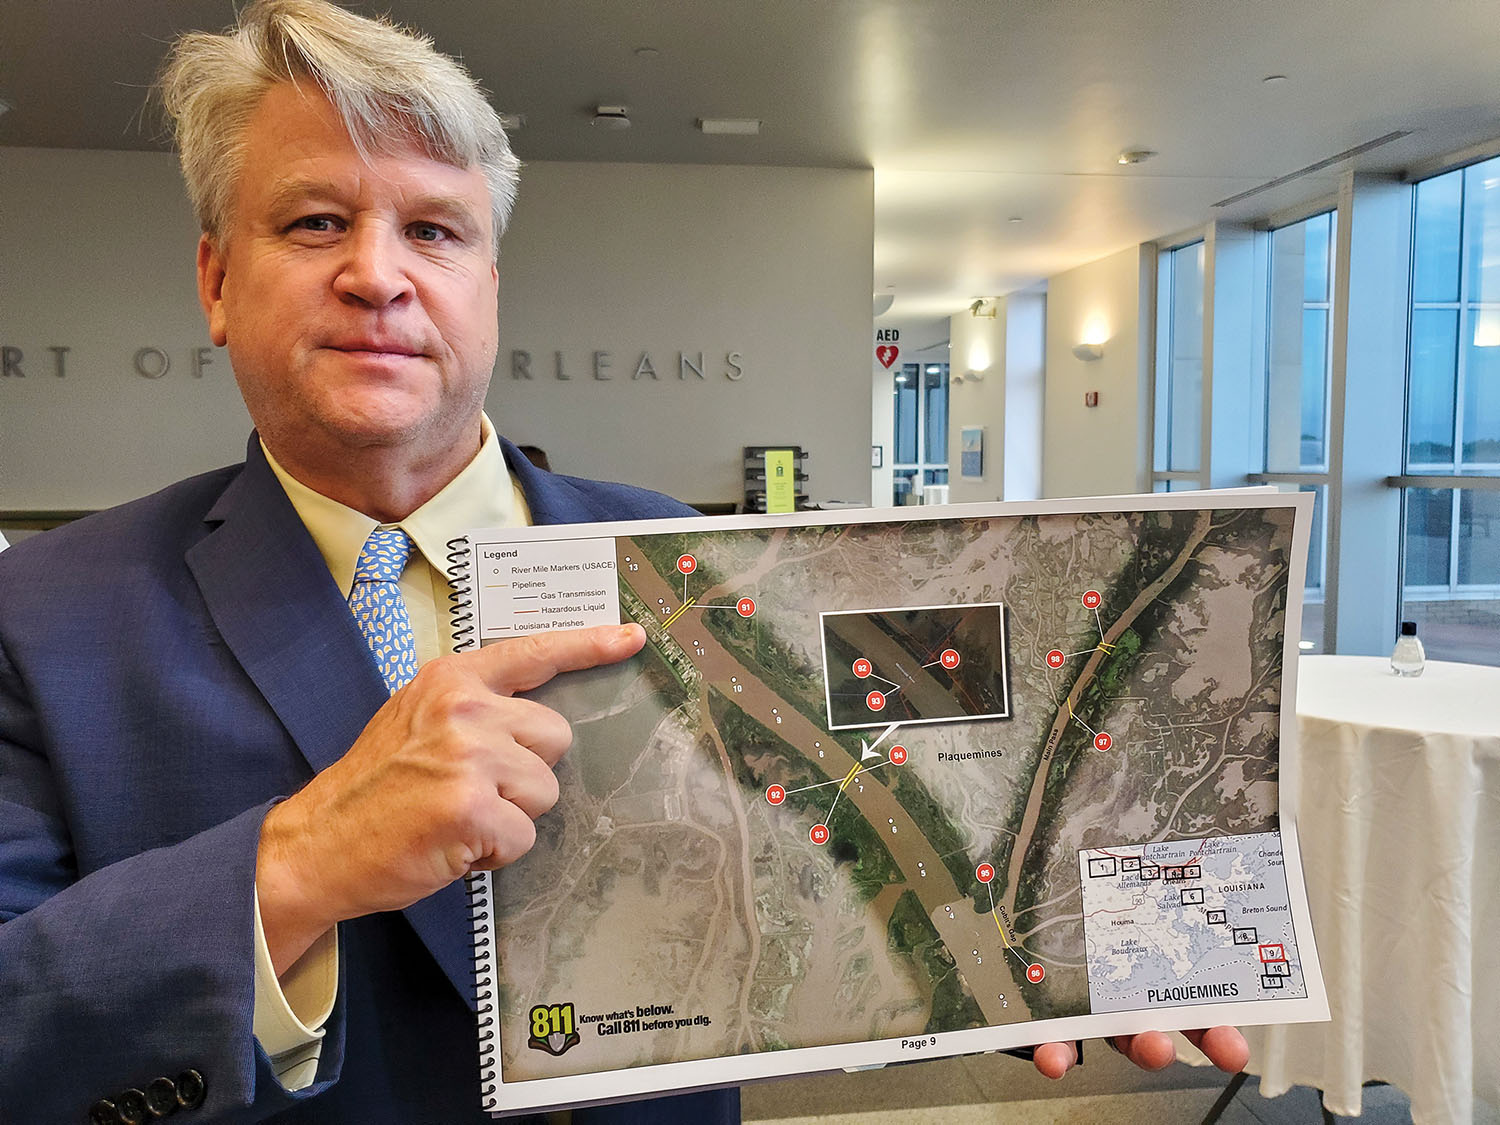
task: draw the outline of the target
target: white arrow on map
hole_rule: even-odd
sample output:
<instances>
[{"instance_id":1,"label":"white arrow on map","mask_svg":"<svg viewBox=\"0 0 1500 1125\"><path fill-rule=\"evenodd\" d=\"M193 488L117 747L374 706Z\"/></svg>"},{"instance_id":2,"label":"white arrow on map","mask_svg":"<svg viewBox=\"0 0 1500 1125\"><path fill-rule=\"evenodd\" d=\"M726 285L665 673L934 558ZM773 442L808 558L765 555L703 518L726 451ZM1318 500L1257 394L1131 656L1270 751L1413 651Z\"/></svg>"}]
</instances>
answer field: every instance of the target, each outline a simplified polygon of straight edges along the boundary
<instances>
[{"instance_id":1,"label":"white arrow on map","mask_svg":"<svg viewBox=\"0 0 1500 1125\"><path fill-rule=\"evenodd\" d=\"M899 723L892 723L873 743L867 744L862 738L861 743L861 762L880 756L875 748L898 728Z\"/></svg>"}]
</instances>

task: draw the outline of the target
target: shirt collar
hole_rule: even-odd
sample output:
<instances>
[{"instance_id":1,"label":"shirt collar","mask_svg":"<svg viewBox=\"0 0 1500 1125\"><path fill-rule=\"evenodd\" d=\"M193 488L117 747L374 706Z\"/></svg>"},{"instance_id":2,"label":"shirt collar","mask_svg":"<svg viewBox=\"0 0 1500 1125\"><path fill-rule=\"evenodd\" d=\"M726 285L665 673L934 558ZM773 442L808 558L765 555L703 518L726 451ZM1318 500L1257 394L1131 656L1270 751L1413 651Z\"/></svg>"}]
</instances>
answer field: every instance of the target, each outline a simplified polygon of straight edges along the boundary
<instances>
[{"instance_id":1,"label":"shirt collar","mask_svg":"<svg viewBox=\"0 0 1500 1125\"><path fill-rule=\"evenodd\" d=\"M496 432L487 416L481 415L481 446L477 454L453 480L409 516L395 525L405 530L432 567L446 572L449 540L475 529L530 524L529 512L518 483L511 477ZM347 598L352 587L355 566L364 544L377 521L315 491L292 477L261 442L262 451L304 525L311 535L342 594Z\"/></svg>"}]
</instances>

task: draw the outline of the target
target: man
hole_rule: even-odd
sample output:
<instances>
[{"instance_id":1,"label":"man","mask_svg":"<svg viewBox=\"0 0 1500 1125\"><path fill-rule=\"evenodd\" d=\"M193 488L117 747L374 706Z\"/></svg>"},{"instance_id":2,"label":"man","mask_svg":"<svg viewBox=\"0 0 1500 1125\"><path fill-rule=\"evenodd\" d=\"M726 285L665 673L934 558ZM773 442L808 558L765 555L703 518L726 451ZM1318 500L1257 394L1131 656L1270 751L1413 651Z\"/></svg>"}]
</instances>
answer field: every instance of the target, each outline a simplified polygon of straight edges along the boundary
<instances>
[{"instance_id":1,"label":"man","mask_svg":"<svg viewBox=\"0 0 1500 1125\"><path fill-rule=\"evenodd\" d=\"M453 656L446 623L445 543L467 527L682 515L689 509L655 493L541 473L494 433L481 409L497 348L495 249L514 194L516 164L493 112L465 72L423 40L315 0L259 0L228 36L190 35L178 43L162 81L199 222L198 288L214 342L226 347L255 427L245 461L22 544L0 558L0 1076L0 1121L139 1121L184 1107L211 1121L456 1122L482 1119L462 875L519 859L558 793L552 769L571 738L565 718L517 695L563 671L626 659L644 643L637 626L563 632ZM737 1121L738 1096L731 1090L577 1112L575 1121ZM1072 1049L1054 1043L1037 1052L1044 1072L1065 1071ZM1125 1049L1148 1064L1168 1041L1140 1036Z\"/></svg>"}]
</instances>

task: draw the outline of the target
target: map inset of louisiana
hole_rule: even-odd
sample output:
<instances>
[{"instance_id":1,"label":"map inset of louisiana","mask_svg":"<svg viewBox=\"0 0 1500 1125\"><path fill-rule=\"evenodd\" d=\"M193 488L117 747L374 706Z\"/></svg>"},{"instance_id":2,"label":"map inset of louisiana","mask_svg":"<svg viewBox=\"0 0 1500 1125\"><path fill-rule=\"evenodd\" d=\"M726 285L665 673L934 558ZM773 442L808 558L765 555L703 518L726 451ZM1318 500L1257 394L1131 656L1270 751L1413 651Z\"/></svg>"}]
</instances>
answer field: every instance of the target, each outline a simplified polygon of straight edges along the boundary
<instances>
[{"instance_id":1,"label":"map inset of louisiana","mask_svg":"<svg viewBox=\"0 0 1500 1125\"><path fill-rule=\"evenodd\" d=\"M480 549L482 636L527 630L525 613L614 589L605 615L644 625L649 641L629 663L561 678L535 695L572 719L576 743L559 768L561 801L539 821L536 848L492 879L500 1064L505 1083L870 1041L923 1045L949 1033L1094 1014L1144 1011L1143 1027L1178 1006L1308 997L1282 855L1277 784L1288 602L1296 507L1264 498L1216 507L936 519L675 530L570 540L563 555L541 538Z\"/></svg>"}]
</instances>

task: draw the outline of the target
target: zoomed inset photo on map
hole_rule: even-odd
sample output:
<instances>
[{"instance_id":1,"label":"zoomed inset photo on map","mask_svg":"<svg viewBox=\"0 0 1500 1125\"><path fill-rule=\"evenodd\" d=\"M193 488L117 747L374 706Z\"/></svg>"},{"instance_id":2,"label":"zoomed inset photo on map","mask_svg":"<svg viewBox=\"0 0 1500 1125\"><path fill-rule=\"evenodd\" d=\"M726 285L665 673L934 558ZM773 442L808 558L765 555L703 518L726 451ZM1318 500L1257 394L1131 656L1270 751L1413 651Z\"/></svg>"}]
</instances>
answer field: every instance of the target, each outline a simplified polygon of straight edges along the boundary
<instances>
[{"instance_id":1,"label":"zoomed inset photo on map","mask_svg":"<svg viewBox=\"0 0 1500 1125\"><path fill-rule=\"evenodd\" d=\"M1009 718L1005 617L1001 602L821 613L820 617L825 680L830 730L886 726L892 723L927 723Z\"/></svg>"}]
</instances>

